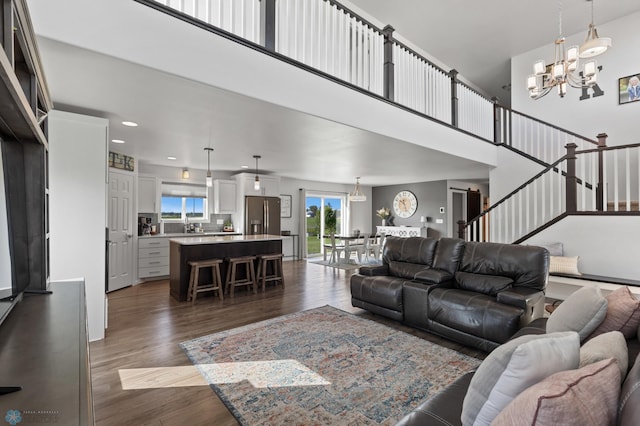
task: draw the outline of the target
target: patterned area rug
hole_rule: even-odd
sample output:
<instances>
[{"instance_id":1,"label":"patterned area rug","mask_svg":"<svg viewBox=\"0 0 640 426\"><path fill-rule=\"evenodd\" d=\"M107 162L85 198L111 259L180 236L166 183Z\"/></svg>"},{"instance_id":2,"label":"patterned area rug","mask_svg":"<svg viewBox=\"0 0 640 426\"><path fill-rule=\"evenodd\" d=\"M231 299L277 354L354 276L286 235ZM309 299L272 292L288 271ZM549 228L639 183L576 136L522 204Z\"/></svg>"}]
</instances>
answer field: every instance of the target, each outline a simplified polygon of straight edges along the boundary
<instances>
[{"instance_id":1,"label":"patterned area rug","mask_svg":"<svg viewBox=\"0 0 640 426\"><path fill-rule=\"evenodd\" d=\"M329 306L288 315L184 342L180 345L211 386L242 425L393 425L424 400L440 391L458 377L480 365L479 360L372 321L361 318Z\"/></svg>"}]
</instances>

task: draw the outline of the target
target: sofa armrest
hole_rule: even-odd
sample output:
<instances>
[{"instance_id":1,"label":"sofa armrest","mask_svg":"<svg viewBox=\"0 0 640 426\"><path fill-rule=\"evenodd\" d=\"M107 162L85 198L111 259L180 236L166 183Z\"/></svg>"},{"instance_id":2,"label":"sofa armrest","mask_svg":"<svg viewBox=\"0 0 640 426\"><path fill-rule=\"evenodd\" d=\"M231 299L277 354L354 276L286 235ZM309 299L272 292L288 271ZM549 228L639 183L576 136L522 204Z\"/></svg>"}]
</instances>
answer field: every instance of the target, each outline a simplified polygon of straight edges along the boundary
<instances>
[{"instance_id":1,"label":"sofa armrest","mask_svg":"<svg viewBox=\"0 0 640 426\"><path fill-rule=\"evenodd\" d=\"M395 426L434 426L438 425L447 426L456 426L461 425L461 415L464 398L467 392L472 376L473 378L474 372L470 372L460 377L440 392L428 399L398 422Z\"/></svg>"},{"instance_id":2,"label":"sofa armrest","mask_svg":"<svg viewBox=\"0 0 640 426\"><path fill-rule=\"evenodd\" d=\"M515 287L499 292L497 295L497 302L517 307L523 309L524 313L521 317L521 327L529 323L534 320L543 316L545 295L543 291L536 289L525 287Z\"/></svg>"},{"instance_id":3,"label":"sofa armrest","mask_svg":"<svg viewBox=\"0 0 640 426\"><path fill-rule=\"evenodd\" d=\"M430 284L439 284L448 281L452 280L453 275L447 271L443 270L435 269L426 269L428 270L421 271L415 274L414 280Z\"/></svg>"},{"instance_id":4,"label":"sofa armrest","mask_svg":"<svg viewBox=\"0 0 640 426\"><path fill-rule=\"evenodd\" d=\"M368 266L361 266L359 269L359 274L367 276L380 276L389 275L389 269L387 263L382 265Z\"/></svg>"}]
</instances>

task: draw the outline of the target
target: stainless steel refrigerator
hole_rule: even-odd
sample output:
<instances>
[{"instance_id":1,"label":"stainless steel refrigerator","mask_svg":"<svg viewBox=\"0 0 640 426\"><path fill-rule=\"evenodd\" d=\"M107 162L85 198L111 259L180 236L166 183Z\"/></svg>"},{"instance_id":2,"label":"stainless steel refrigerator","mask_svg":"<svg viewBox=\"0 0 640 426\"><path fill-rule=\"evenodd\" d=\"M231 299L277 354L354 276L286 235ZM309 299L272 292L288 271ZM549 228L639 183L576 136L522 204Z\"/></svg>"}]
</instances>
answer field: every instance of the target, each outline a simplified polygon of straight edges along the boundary
<instances>
[{"instance_id":1,"label":"stainless steel refrigerator","mask_svg":"<svg viewBox=\"0 0 640 426\"><path fill-rule=\"evenodd\" d=\"M281 229L280 221L281 211L280 203L281 201L279 197L246 196L245 200L245 233L250 235L259 234L263 234L280 235Z\"/></svg>"}]
</instances>

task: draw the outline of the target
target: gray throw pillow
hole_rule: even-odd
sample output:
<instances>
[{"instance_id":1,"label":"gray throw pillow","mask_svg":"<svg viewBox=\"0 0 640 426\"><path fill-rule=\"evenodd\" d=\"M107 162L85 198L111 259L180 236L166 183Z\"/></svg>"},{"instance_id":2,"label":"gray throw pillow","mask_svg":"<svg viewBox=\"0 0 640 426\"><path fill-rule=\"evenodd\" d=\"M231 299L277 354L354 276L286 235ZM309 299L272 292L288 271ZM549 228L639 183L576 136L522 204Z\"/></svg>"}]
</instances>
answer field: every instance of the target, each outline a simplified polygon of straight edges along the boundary
<instances>
[{"instance_id":1,"label":"gray throw pillow","mask_svg":"<svg viewBox=\"0 0 640 426\"><path fill-rule=\"evenodd\" d=\"M589 287L585 286L578 290L572 294L553 311L548 320L546 326L547 333L566 331L574 331L579 334L581 342L585 340L602 322L606 316L608 303L598 287Z\"/></svg>"},{"instance_id":2,"label":"gray throw pillow","mask_svg":"<svg viewBox=\"0 0 640 426\"><path fill-rule=\"evenodd\" d=\"M618 331L613 331L601 334L587 341L580 349L580 368L609 358L615 358L621 373L621 381L626 377L628 368L628 351L626 339L622 333Z\"/></svg>"},{"instance_id":3,"label":"gray throw pillow","mask_svg":"<svg viewBox=\"0 0 640 426\"><path fill-rule=\"evenodd\" d=\"M490 353L478 368L471 381L464 399L461 417L462 425L490 425L493 419L521 392L556 372L577 368L579 361L579 336L574 331L539 335L525 335L514 339L500 346Z\"/></svg>"}]
</instances>

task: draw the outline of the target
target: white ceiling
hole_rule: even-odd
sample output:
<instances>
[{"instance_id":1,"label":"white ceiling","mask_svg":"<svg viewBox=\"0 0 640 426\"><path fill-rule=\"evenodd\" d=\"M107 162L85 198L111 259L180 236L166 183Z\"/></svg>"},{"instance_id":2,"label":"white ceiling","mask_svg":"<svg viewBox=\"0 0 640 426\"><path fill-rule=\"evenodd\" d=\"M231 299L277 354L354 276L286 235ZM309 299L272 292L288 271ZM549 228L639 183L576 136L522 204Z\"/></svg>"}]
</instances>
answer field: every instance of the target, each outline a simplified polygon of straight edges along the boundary
<instances>
[{"instance_id":1,"label":"white ceiling","mask_svg":"<svg viewBox=\"0 0 640 426\"><path fill-rule=\"evenodd\" d=\"M262 154L260 169L291 178L353 184L355 169L363 177L362 184L373 185L395 184L443 179L487 179L489 169L484 165L292 110L182 78L92 51L92 42L97 46L111 37L107 30L86 35L87 20L104 18L95 9L134 3L121 0L29 0L35 32L46 37L39 40L46 76L56 108L108 118L110 122L110 138L127 140L125 145L111 144L111 149L134 156L147 163L206 169L203 140L225 140L227 149L216 149L212 157L213 169L236 171L244 164L254 168L253 154ZM508 61L511 56L550 42L557 33L556 2L527 1L525 7L534 8L531 16L545 23L537 28L530 18L525 18L522 2L495 0L488 5L484 2L398 0L351 0L352 4L379 18L379 22L392 24L400 34L444 63L453 64L467 79L490 95L495 95L509 79ZM589 18L588 4L582 0L565 1L565 29L567 34L585 29ZM639 0L616 0L614 4L596 8L596 18L606 21L640 9ZM135 116L142 126L134 129L122 127L119 122ZM108 27L111 32L117 28L100 21L94 28ZM173 164L165 158L172 155L180 159ZM71 20L68 15L71 9L75 15ZM453 36L442 37L453 30Z\"/></svg>"}]
</instances>

